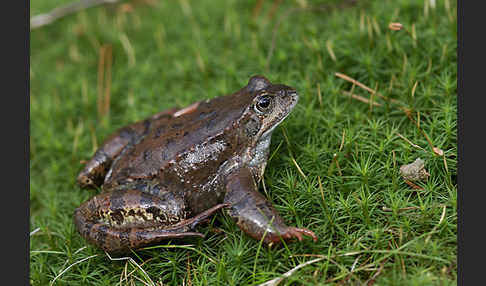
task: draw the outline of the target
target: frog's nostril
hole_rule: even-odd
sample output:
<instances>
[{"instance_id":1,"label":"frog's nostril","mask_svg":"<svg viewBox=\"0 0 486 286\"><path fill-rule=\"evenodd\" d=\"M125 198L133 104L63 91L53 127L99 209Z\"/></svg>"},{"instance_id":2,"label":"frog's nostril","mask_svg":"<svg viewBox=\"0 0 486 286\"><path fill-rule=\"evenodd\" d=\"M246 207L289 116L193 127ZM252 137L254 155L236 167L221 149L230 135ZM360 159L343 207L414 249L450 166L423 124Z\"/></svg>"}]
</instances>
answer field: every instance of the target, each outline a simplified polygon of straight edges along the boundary
<instances>
[{"instance_id":1,"label":"frog's nostril","mask_svg":"<svg viewBox=\"0 0 486 286\"><path fill-rule=\"evenodd\" d=\"M288 96L293 97L297 97L298 95L296 91L288 91L287 94Z\"/></svg>"}]
</instances>

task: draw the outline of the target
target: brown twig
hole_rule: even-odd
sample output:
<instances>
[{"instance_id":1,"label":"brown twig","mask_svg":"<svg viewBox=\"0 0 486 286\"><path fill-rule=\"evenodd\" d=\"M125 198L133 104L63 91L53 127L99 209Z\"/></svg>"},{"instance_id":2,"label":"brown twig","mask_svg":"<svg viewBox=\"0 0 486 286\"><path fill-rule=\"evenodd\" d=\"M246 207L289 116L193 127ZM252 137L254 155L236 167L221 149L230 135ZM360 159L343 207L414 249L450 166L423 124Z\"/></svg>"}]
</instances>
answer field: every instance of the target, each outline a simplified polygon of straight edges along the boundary
<instances>
[{"instance_id":1,"label":"brown twig","mask_svg":"<svg viewBox=\"0 0 486 286\"><path fill-rule=\"evenodd\" d=\"M399 133L397 132L396 134L401 138L412 146L416 148L420 149L424 151L427 151L421 147L420 146L415 144L405 137Z\"/></svg>"},{"instance_id":2,"label":"brown twig","mask_svg":"<svg viewBox=\"0 0 486 286\"><path fill-rule=\"evenodd\" d=\"M337 59L333 50L332 46L332 42L329 40L327 40L326 43L326 47L329 54L332 60L335 62L337 61Z\"/></svg>"},{"instance_id":3,"label":"brown twig","mask_svg":"<svg viewBox=\"0 0 486 286\"><path fill-rule=\"evenodd\" d=\"M418 85L418 81L416 81L413 87L411 92L411 96L414 97L416 89Z\"/></svg>"},{"instance_id":4,"label":"brown twig","mask_svg":"<svg viewBox=\"0 0 486 286\"><path fill-rule=\"evenodd\" d=\"M305 175L300 167L296 161L293 157L292 155L291 159L294 164L296 167L300 175L301 175L305 178L303 179L307 179L307 176Z\"/></svg>"},{"instance_id":5,"label":"brown twig","mask_svg":"<svg viewBox=\"0 0 486 286\"><path fill-rule=\"evenodd\" d=\"M352 93L347 91L343 91L343 92L345 95L362 102L368 104L372 104L374 106L381 106L383 105L379 103L374 101L370 101L370 100L366 98Z\"/></svg>"},{"instance_id":6,"label":"brown twig","mask_svg":"<svg viewBox=\"0 0 486 286\"><path fill-rule=\"evenodd\" d=\"M101 46L99 50L98 72L97 77L97 107L98 115L100 118L103 112L102 104L103 98L102 99L103 92L104 76L104 72L105 62L104 64L105 58L105 53L106 49L105 46Z\"/></svg>"},{"instance_id":7,"label":"brown twig","mask_svg":"<svg viewBox=\"0 0 486 286\"><path fill-rule=\"evenodd\" d=\"M399 212L410 210L420 209L420 207L413 206L411 207L406 207L398 209L396 210ZM393 210L392 208L384 207L381 209L386 212L392 212Z\"/></svg>"},{"instance_id":8,"label":"brown twig","mask_svg":"<svg viewBox=\"0 0 486 286\"><path fill-rule=\"evenodd\" d=\"M98 148L96 135L94 127L91 124L89 127L90 131L92 146L92 153L96 152L96 151Z\"/></svg>"},{"instance_id":9,"label":"brown twig","mask_svg":"<svg viewBox=\"0 0 486 286\"><path fill-rule=\"evenodd\" d=\"M409 119L417 128L422 134L425 138L433 152L435 154L439 156L443 156L444 154L443 150L442 150L439 148L434 146L431 140L425 132L425 131L422 130L418 121L417 121L412 117L411 112L406 112L405 110L405 113Z\"/></svg>"},{"instance_id":10,"label":"brown twig","mask_svg":"<svg viewBox=\"0 0 486 286\"><path fill-rule=\"evenodd\" d=\"M79 1L67 4L63 6L54 9L47 13L34 16L30 20L30 26L31 30L47 25L53 22L58 19L77 12L86 9L96 6L106 4L114 4L120 0L79 0Z\"/></svg>"},{"instance_id":11,"label":"brown twig","mask_svg":"<svg viewBox=\"0 0 486 286\"><path fill-rule=\"evenodd\" d=\"M317 83L317 91L318 99L320 107L324 106L323 105L322 96L321 92L320 85L321 84Z\"/></svg>"},{"instance_id":12,"label":"brown twig","mask_svg":"<svg viewBox=\"0 0 486 286\"><path fill-rule=\"evenodd\" d=\"M345 130L347 129L343 129L343 132L340 145L339 150L339 152L341 152L343 147L344 147L345 135Z\"/></svg>"},{"instance_id":13,"label":"brown twig","mask_svg":"<svg viewBox=\"0 0 486 286\"><path fill-rule=\"evenodd\" d=\"M384 96L379 93L376 92L376 90L372 89L364 84L344 74L337 72L335 74L336 76L352 83L364 89L372 94L377 96L387 101L398 104L402 104L400 101L390 98Z\"/></svg>"},{"instance_id":14,"label":"brown twig","mask_svg":"<svg viewBox=\"0 0 486 286\"><path fill-rule=\"evenodd\" d=\"M337 153L333 154L333 160L335 163L340 177L341 175L342 177L342 172L338 161L337 158L337 154L335 154Z\"/></svg>"},{"instance_id":15,"label":"brown twig","mask_svg":"<svg viewBox=\"0 0 486 286\"><path fill-rule=\"evenodd\" d=\"M336 76L352 83L366 90L371 93L375 93L376 91L372 89L360 82L344 74L337 72L335 74Z\"/></svg>"},{"instance_id":16,"label":"brown twig","mask_svg":"<svg viewBox=\"0 0 486 286\"><path fill-rule=\"evenodd\" d=\"M188 286L192 286L191 273L191 268L190 257L188 257L187 262L186 272L187 278L187 284Z\"/></svg>"},{"instance_id":17,"label":"brown twig","mask_svg":"<svg viewBox=\"0 0 486 286\"><path fill-rule=\"evenodd\" d=\"M260 13L264 0L258 0L253 9L252 14L253 19L256 19Z\"/></svg>"},{"instance_id":18,"label":"brown twig","mask_svg":"<svg viewBox=\"0 0 486 286\"><path fill-rule=\"evenodd\" d=\"M269 12L267 17L269 18L267 19L272 19L274 15L278 8L278 7L282 1L283 0L274 0L272 4L271 10Z\"/></svg>"},{"instance_id":19,"label":"brown twig","mask_svg":"<svg viewBox=\"0 0 486 286\"><path fill-rule=\"evenodd\" d=\"M111 94L111 70L113 57L112 56L112 46L108 44L107 49L106 58L105 83L104 87L103 104L103 116L106 116L109 112L110 108Z\"/></svg>"},{"instance_id":20,"label":"brown twig","mask_svg":"<svg viewBox=\"0 0 486 286\"><path fill-rule=\"evenodd\" d=\"M100 47L99 53L98 72L98 79L97 88L98 92L97 97L97 105L98 115L100 119L106 116L109 112L110 103L111 79L112 53L112 49L111 45L107 44Z\"/></svg>"},{"instance_id":21,"label":"brown twig","mask_svg":"<svg viewBox=\"0 0 486 286\"><path fill-rule=\"evenodd\" d=\"M415 184L411 181L407 180L404 180L404 182L414 189L418 189L423 190L423 188Z\"/></svg>"}]
</instances>

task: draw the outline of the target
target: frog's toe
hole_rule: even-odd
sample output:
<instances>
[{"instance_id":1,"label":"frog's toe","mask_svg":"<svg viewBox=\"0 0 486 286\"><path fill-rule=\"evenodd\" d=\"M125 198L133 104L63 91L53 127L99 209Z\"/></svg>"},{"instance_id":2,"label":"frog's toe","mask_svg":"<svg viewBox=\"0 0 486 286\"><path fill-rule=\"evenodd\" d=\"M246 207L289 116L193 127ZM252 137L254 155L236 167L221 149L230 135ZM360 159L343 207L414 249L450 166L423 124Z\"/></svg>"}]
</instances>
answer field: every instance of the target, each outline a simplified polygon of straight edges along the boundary
<instances>
[{"instance_id":1,"label":"frog's toe","mask_svg":"<svg viewBox=\"0 0 486 286\"><path fill-rule=\"evenodd\" d=\"M317 237L313 232L309 230L304 228L288 227L286 233L281 236L285 239L289 239L296 238L300 241L302 241L303 237L302 235L304 235L312 237L313 241L316 242L317 241Z\"/></svg>"}]
</instances>

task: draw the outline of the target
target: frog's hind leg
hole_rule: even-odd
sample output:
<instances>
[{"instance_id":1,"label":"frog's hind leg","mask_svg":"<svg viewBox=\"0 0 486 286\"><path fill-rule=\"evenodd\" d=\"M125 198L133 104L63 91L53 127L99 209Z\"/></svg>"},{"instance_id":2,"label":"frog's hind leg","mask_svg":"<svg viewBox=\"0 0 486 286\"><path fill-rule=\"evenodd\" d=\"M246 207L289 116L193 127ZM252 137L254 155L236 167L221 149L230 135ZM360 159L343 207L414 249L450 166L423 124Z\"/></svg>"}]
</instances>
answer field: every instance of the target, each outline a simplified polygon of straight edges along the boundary
<instances>
[{"instance_id":1,"label":"frog's hind leg","mask_svg":"<svg viewBox=\"0 0 486 286\"><path fill-rule=\"evenodd\" d=\"M87 240L107 252L127 252L131 249L135 249L150 245L161 241L167 239L190 237L204 237L203 234L196 232L190 232L182 230L156 229L149 230L141 228L115 228L102 223L94 223L90 221L85 221L81 218L79 218L76 223L83 225L78 227L80 231Z\"/></svg>"},{"instance_id":2,"label":"frog's hind leg","mask_svg":"<svg viewBox=\"0 0 486 286\"><path fill-rule=\"evenodd\" d=\"M127 146L135 144L143 138L149 131L153 121L161 119L165 116L170 117L179 109L173 108L156 114L151 117L122 128L118 130L106 140L104 142L101 147L99 147L91 159L86 164L82 171L79 174L77 178L78 185L83 188L93 188L101 185L108 171L114 160L122 151Z\"/></svg>"},{"instance_id":3,"label":"frog's hind leg","mask_svg":"<svg viewBox=\"0 0 486 286\"><path fill-rule=\"evenodd\" d=\"M135 190L117 191L109 193L103 193L82 204L74 213L74 222L79 233L89 241L104 250L110 252L121 252L154 244L166 239L189 237L203 237L203 234L191 231L198 223L206 219L215 212L228 205L223 204L213 207L194 217L185 220L184 205L178 205L176 201L167 202L155 196Z\"/></svg>"}]
</instances>

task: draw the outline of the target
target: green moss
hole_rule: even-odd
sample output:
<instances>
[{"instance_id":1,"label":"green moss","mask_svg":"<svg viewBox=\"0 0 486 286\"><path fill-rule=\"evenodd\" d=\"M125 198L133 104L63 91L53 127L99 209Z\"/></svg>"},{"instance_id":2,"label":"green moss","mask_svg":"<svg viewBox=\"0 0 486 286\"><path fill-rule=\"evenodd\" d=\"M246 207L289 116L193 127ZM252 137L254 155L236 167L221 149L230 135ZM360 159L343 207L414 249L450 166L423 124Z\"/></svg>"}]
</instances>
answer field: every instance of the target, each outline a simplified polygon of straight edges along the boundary
<instances>
[{"instance_id":1,"label":"green moss","mask_svg":"<svg viewBox=\"0 0 486 286\"><path fill-rule=\"evenodd\" d=\"M258 16L252 16L256 1L212 1L155 1L149 6L142 1L126 2L134 10L124 14L120 5L92 8L31 32L30 229L41 229L30 237L30 278L33 285L46 285L73 263L87 259L71 267L56 280L56 285L112 285L120 282L126 266L128 280L161 282L165 285L208 285L223 284L236 285L257 284L271 279L312 258L300 254L325 255L329 258L300 269L282 284L326 285L345 280L366 282L383 266L376 278L376 285L447 285L456 283L457 152L456 7L455 1L438 1L435 8L423 6L426 1L360 1L358 6L327 11L303 11L285 14L291 8L314 1L290 1L280 4L271 19L272 1L265 1ZM259 243L244 235L226 215L219 214L199 230L208 235L204 240L187 241L193 247L157 248L130 255L143 270L127 260L111 261L104 253L89 245L75 231L72 219L73 209L98 192L79 189L74 182L82 160L86 160L109 134L119 127L167 108L187 105L195 101L237 91L253 74L263 74L271 80L295 87L302 96L294 112L274 133L270 160L264 178L267 195L289 224L312 229L319 237L318 244L308 240L273 249L261 248L256 256ZM112 54L109 113L101 120L97 110L99 47L111 44ZM420 185L423 190L414 190L401 179L398 170L401 165L413 162L418 157L424 158L430 179ZM336 72L343 73L378 91L382 96L402 102L398 105L375 95L372 99L382 106L374 106L346 97L344 90L368 98L370 93L336 76ZM31 15L49 11L64 1L33 1ZM413 119L420 118L420 127L434 146L443 150L446 157L435 156L425 136L405 114L403 108L411 110ZM401 22L409 32L388 30L389 22ZM413 147L398 134L422 148ZM278 30L273 27L282 18ZM293 159L305 175L300 174Z\"/></svg>"}]
</instances>

